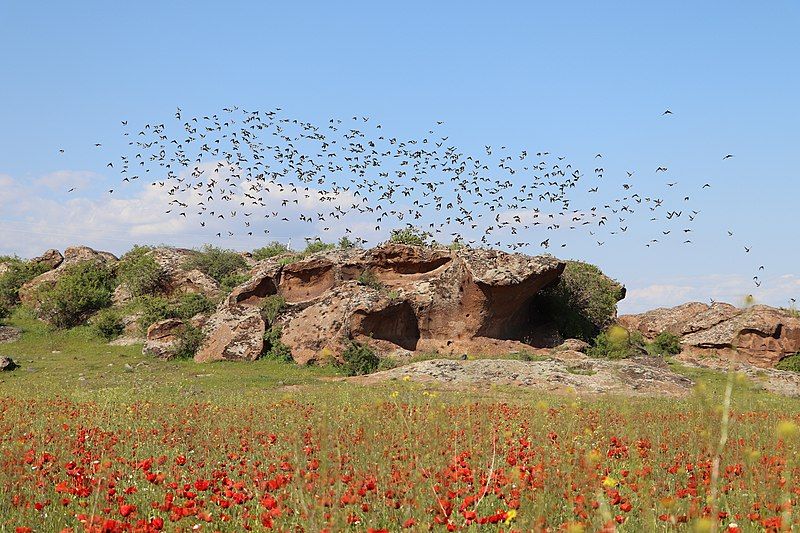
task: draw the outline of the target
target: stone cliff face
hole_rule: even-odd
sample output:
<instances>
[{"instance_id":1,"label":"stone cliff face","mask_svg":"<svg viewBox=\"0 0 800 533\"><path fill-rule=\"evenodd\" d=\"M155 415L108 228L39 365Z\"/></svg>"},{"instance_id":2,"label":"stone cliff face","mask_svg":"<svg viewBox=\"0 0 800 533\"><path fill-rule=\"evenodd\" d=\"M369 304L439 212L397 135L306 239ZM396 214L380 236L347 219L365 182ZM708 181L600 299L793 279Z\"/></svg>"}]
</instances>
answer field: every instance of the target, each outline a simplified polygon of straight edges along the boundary
<instances>
[{"instance_id":1,"label":"stone cliff face","mask_svg":"<svg viewBox=\"0 0 800 533\"><path fill-rule=\"evenodd\" d=\"M759 305L743 309L724 303L705 304L694 302L671 308L659 308L642 314L621 316L618 321L626 328L640 331L646 338L652 338L664 331L680 336L682 345L686 353L699 352L714 353L722 357L764 367L772 367L785 356L800 352L800 318L790 311Z\"/></svg>"},{"instance_id":2,"label":"stone cliff face","mask_svg":"<svg viewBox=\"0 0 800 533\"><path fill-rule=\"evenodd\" d=\"M207 339L196 358L200 361L228 359L251 360L259 356L263 347L264 322L259 305L266 298L274 295L284 298L287 305L279 320L283 330L282 341L289 346L295 359L303 364L339 356L350 340L371 344L382 352L420 351L502 353L544 341L536 338L547 324L533 307L535 297L543 288L557 280L565 264L550 256L533 257L488 250L449 250L389 244L369 250L338 250L317 254L307 259L283 266L276 260L268 260L255 267L250 280L237 288L219 306L206 326Z\"/></svg>"}]
</instances>

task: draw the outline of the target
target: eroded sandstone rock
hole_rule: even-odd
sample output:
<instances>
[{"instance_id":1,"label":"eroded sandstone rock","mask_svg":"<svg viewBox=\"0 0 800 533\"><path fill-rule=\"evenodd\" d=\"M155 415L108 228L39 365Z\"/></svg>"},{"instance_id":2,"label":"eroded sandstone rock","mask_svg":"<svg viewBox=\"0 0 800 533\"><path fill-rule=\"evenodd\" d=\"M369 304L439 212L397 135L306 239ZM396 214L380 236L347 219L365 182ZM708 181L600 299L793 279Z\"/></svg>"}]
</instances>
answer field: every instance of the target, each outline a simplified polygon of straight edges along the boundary
<instances>
[{"instance_id":1,"label":"eroded sandstone rock","mask_svg":"<svg viewBox=\"0 0 800 533\"><path fill-rule=\"evenodd\" d=\"M308 363L340 355L350 339L371 344L381 351L437 350L445 353L466 352L491 354L519 350L536 343L545 319L536 312L534 297L544 288L558 279L566 264L550 256L527 256L490 250L433 248L388 244L370 250L352 249L321 252L301 261L282 266L276 259L261 262L251 272L251 280L236 288L219 306L206 327L206 341L196 359L202 361L225 359L255 359L262 351L265 326L259 308L265 297L276 296L283 298L288 306L278 321L283 331L282 341L289 346L297 362Z\"/></svg>"},{"instance_id":2,"label":"eroded sandstone rock","mask_svg":"<svg viewBox=\"0 0 800 533\"><path fill-rule=\"evenodd\" d=\"M639 330L646 338L652 338L664 330L680 336L684 350L713 352L717 355L763 367L772 367L785 356L800 352L800 318L785 310L759 305L743 309L724 303L705 304L701 303L691 303L671 308L663 308L636 315L628 315L619 318L619 323L629 329Z\"/></svg>"}]
</instances>

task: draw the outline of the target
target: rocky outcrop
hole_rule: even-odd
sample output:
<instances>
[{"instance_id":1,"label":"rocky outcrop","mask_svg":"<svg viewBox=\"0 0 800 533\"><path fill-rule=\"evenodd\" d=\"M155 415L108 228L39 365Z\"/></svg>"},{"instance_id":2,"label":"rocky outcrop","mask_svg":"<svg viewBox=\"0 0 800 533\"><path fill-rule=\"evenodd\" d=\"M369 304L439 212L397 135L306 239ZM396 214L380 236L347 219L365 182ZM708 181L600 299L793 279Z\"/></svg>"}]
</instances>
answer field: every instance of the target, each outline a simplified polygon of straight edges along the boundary
<instances>
[{"instance_id":1,"label":"rocky outcrop","mask_svg":"<svg viewBox=\"0 0 800 533\"><path fill-rule=\"evenodd\" d=\"M47 286L54 286L68 268L79 263L91 261L104 264L111 267L119 260L109 252L97 251L85 246L69 247L64 252L62 261L54 268L38 276L21 287L19 291L19 298L22 303L35 308L39 306L38 294L40 289ZM57 256L49 251L37 260L57 262Z\"/></svg>"},{"instance_id":2,"label":"rocky outcrop","mask_svg":"<svg viewBox=\"0 0 800 533\"><path fill-rule=\"evenodd\" d=\"M619 317L619 323L628 329L640 331L646 338L653 338L664 330L681 337L681 343L686 351L703 352L714 352L729 359L745 362L765 368L772 367L785 356L800 352L800 318L790 311L759 305L741 309L725 303L715 303L711 305L700 303L690 303L672 308L661 308L641 314Z\"/></svg>"},{"instance_id":3,"label":"rocky outcrop","mask_svg":"<svg viewBox=\"0 0 800 533\"><path fill-rule=\"evenodd\" d=\"M64 261L64 257L58 250L54 249L50 249L40 256L35 258L31 259L31 262L41 265L46 266L50 270L54 269L61 265Z\"/></svg>"},{"instance_id":4,"label":"rocky outcrop","mask_svg":"<svg viewBox=\"0 0 800 533\"><path fill-rule=\"evenodd\" d=\"M616 361L588 358L576 352L571 352L569 359L555 358L533 361L488 359L463 361L459 360L439 359L420 362L356 378L349 378L354 382L367 384L404 379L423 384L440 384L456 388L470 387L485 388L495 385L514 386L522 388L552 392L587 394L609 393L630 396L686 396L691 390L693 382L669 369L661 358L649 357L634 358Z\"/></svg>"},{"instance_id":5,"label":"rocky outcrop","mask_svg":"<svg viewBox=\"0 0 800 533\"><path fill-rule=\"evenodd\" d=\"M369 250L352 249L320 252L306 259L283 266L275 259L264 261L252 270L250 280L236 289L219 306L206 327L206 341L196 359L202 361L223 359L248 360L258 357L262 351L265 326L259 307L266 297L275 296L285 300L286 308L278 320L283 332L282 341L289 346L296 361L305 364L340 355L351 339L371 344L381 352L402 351L439 351L445 353L506 353L539 345L553 346L553 327L536 306L535 297L543 288L558 280L566 264L550 256L527 256L490 250L433 248L388 244Z\"/></svg>"}]
</instances>

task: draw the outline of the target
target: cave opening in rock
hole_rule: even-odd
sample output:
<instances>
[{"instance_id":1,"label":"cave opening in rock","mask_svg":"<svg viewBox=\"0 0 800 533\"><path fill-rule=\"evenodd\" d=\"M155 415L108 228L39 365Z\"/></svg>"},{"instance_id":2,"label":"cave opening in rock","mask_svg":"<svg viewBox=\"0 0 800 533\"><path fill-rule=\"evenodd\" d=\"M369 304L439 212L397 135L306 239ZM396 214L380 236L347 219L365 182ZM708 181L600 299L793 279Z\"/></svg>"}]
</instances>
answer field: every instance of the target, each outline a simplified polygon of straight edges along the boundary
<instances>
[{"instance_id":1,"label":"cave opening in rock","mask_svg":"<svg viewBox=\"0 0 800 533\"><path fill-rule=\"evenodd\" d=\"M388 341L407 350L415 351L420 337L420 332L417 319L412 307L408 302L401 302L380 310L369 312L355 312L352 332L355 337L361 335L375 339Z\"/></svg>"}]
</instances>

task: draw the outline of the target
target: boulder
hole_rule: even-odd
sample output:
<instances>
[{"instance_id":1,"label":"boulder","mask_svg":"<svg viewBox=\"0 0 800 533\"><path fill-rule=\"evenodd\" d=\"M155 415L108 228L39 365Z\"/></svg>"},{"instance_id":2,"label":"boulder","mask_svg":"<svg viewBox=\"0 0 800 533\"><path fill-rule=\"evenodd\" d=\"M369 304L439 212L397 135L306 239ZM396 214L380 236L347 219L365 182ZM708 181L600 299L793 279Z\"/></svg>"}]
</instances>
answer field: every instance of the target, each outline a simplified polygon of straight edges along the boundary
<instances>
[{"instance_id":1,"label":"boulder","mask_svg":"<svg viewBox=\"0 0 800 533\"><path fill-rule=\"evenodd\" d=\"M54 269L61 265L64 260L64 256L56 249L50 249L43 253L42 255L35 258L31 259L31 262L36 263L40 265L46 265L50 271L51 270Z\"/></svg>"},{"instance_id":2,"label":"boulder","mask_svg":"<svg viewBox=\"0 0 800 533\"><path fill-rule=\"evenodd\" d=\"M800 352L800 318L790 311L759 305L741 309L726 303L715 303L711 305L700 303L689 303L671 309L662 308L638 315L620 316L619 323L629 329L638 330L647 338L651 339L664 330L681 337L681 343L685 351L699 352L703 351L766 368L772 367L785 356Z\"/></svg>"},{"instance_id":3,"label":"boulder","mask_svg":"<svg viewBox=\"0 0 800 533\"><path fill-rule=\"evenodd\" d=\"M148 328L145 342L142 350L143 354L154 356L160 359L170 359L174 357L179 340L179 335L185 328L184 323L178 319L166 319L154 323Z\"/></svg>"},{"instance_id":4,"label":"boulder","mask_svg":"<svg viewBox=\"0 0 800 533\"><path fill-rule=\"evenodd\" d=\"M54 286L68 268L79 263L91 261L103 264L109 266L113 266L118 260L114 255L108 252L96 251L88 247L82 246L66 248L63 256L63 260L57 267L42 274L36 277L22 286L19 291L19 298L22 303L36 309L39 305L38 294L40 288L47 286ZM43 257L47 256L49 252L42 256Z\"/></svg>"},{"instance_id":5,"label":"boulder","mask_svg":"<svg viewBox=\"0 0 800 533\"><path fill-rule=\"evenodd\" d=\"M206 341L195 359L202 361L225 359L250 360L259 356L263 348L262 338L265 327L259 307L265 298L275 295L285 299L286 308L277 321L282 328L282 339L299 363L317 362L331 357L338 358L351 339L370 344L381 352L438 350L447 353L506 353L544 345L555 346L551 321L537 309L536 297L542 289L558 280L566 264L549 255L535 256L466 248L457 250L389 244L369 250L354 249L325 251L284 266L275 258L260 262L251 272L251 279L235 289L218 307L206 326Z\"/></svg>"},{"instance_id":6,"label":"boulder","mask_svg":"<svg viewBox=\"0 0 800 533\"><path fill-rule=\"evenodd\" d=\"M5 371L12 371L20 367L16 363L11 357L5 356L0 356L0 372Z\"/></svg>"},{"instance_id":7,"label":"boulder","mask_svg":"<svg viewBox=\"0 0 800 533\"><path fill-rule=\"evenodd\" d=\"M566 339L554 349L558 351L566 351L582 353L586 353L590 346L590 344L582 340L578 339Z\"/></svg>"}]
</instances>

